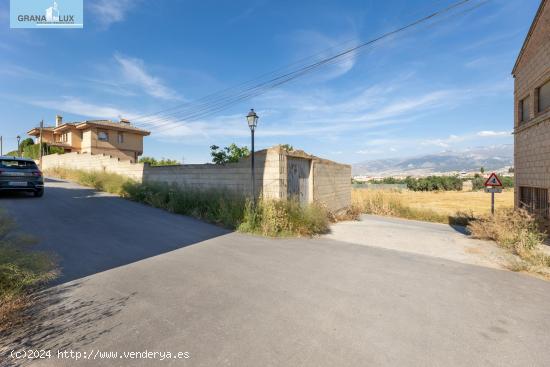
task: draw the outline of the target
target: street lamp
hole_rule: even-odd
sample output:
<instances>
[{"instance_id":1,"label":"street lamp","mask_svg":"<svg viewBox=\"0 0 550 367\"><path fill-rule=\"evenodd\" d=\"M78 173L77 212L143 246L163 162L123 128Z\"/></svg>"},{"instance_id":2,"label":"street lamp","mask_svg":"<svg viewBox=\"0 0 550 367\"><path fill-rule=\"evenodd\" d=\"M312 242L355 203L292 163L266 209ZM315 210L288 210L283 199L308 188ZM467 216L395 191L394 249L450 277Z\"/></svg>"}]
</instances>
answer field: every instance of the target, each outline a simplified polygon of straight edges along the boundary
<instances>
[{"instance_id":1,"label":"street lamp","mask_svg":"<svg viewBox=\"0 0 550 367\"><path fill-rule=\"evenodd\" d=\"M254 134L259 116L255 112L253 108L249 112L246 117L247 119L248 125L251 131L251 169L252 191L252 195L254 206L256 202L255 187L255 178L254 155Z\"/></svg>"},{"instance_id":2,"label":"street lamp","mask_svg":"<svg viewBox=\"0 0 550 367\"><path fill-rule=\"evenodd\" d=\"M21 138L18 134L16 138L17 140L18 156L21 157L20 144L20 140Z\"/></svg>"}]
</instances>

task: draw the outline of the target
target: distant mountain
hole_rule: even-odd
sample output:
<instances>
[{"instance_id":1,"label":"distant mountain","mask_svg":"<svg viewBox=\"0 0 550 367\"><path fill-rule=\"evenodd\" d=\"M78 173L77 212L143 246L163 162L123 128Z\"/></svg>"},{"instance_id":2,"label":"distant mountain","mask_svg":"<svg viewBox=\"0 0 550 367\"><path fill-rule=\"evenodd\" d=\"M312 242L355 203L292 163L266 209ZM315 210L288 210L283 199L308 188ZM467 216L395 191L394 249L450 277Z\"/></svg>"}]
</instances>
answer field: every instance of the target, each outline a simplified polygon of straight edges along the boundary
<instances>
[{"instance_id":1,"label":"distant mountain","mask_svg":"<svg viewBox=\"0 0 550 367\"><path fill-rule=\"evenodd\" d=\"M405 176L409 175L414 176L424 176L432 174L467 171L478 171L480 167L484 167L486 171L496 171L503 170L513 165L513 144L502 145L476 148L459 151L447 151L439 153L407 158L384 159L376 160L369 160L352 165L352 171L354 176L360 175L371 176Z\"/></svg>"}]
</instances>

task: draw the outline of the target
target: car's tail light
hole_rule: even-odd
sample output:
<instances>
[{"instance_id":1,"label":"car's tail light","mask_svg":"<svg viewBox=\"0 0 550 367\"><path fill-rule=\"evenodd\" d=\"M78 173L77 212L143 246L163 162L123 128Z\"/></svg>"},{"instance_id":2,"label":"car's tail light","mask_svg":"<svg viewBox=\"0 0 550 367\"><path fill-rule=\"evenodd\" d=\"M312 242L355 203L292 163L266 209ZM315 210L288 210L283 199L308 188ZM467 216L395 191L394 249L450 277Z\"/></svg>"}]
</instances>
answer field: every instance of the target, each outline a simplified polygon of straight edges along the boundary
<instances>
[{"instance_id":1,"label":"car's tail light","mask_svg":"<svg viewBox=\"0 0 550 367\"><path fill-rule=\"evenodd\" d=\"M42 172L40 171L33 171L32 174L33 176L40 177L42 176Z\"/></svg>"}]
</instances>

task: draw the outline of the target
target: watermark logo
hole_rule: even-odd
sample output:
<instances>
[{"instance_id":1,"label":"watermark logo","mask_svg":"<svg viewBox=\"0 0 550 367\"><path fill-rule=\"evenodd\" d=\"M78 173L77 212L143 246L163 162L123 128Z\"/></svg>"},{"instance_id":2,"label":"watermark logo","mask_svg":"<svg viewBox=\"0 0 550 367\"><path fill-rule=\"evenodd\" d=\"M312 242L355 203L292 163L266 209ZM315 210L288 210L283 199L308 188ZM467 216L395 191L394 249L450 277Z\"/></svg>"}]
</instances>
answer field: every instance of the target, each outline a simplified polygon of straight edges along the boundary
<instances>
[{"instance_id":1,"label":"watermark logo","mask_svg":"<svg viewBox=\"0 0 550 367\"><path fill-rule=\"evenodd\" d=\"M83 28L83 0L10 0L10 28Z\"/></svg>"}]
</instances>

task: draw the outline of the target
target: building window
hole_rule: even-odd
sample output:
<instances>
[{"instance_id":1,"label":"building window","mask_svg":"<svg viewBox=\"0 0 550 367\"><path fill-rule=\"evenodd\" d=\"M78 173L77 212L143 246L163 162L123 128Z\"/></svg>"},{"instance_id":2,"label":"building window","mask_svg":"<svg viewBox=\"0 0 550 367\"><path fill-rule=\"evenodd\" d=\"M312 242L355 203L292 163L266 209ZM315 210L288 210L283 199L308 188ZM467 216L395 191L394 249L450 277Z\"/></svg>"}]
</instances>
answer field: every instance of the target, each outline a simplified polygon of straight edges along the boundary
<instances>
[{"instance_id":1,"label":"building window","mask_svg":"<svg viewBox=\"0 0 550 367\"><path fill-rule=\"evenodd\" d=\"M529 119L529 97L527 97L519 101L519 119L520 123L524 123L528 121Z\"/></svg>"},{"instance_id":2,"label":"building window","mask_svg":"<svg viewBox=\"0 0 550 367\"><path fill-rule=\"evenodd\" d=\"M122 132L118 132L117 139L118 143L120 144L124 143L124 134Z\"/></svg>"},{"instance_id":3,"label":"building window","mask_svg":"<svg viewBox=\"0 0 550 367\"><path fill-rule=\"evenodd\" d=\"M82 131L80 131L80 139L83 140L84 136L84 132Z\"/></svg>"},{"instance_id":4,"label":"building window","mask_svg":"<svg viewBox=\"0 0 550 367\"><path fill-rule=\"evenodd\" d=\"M98 140L103 141L107 141L109 140L108 133L104 131L100 131L99 133L98 131Z\"/></svg>"},{"instance_id":5,"label":"building window","mask_svg":"<svg viewBox=\"0 0 550 367\"><path fill-rule=\"evenodd\" d=\"M531 213L544 218L548 218L549 211L548 194L548 189L529 187L520 187L520 207L526 210Z\"/></svg>"},{"instance_id":6,"label":"building window","mask_svg":"<svg viewBox=\"0 0 550 367\"><path fill-rule=\"evenodd\" d=\"M538 105L537 112L543 112L549 109L550 109L550 80L537 89Z\"/></svg>"}]
</instances>

